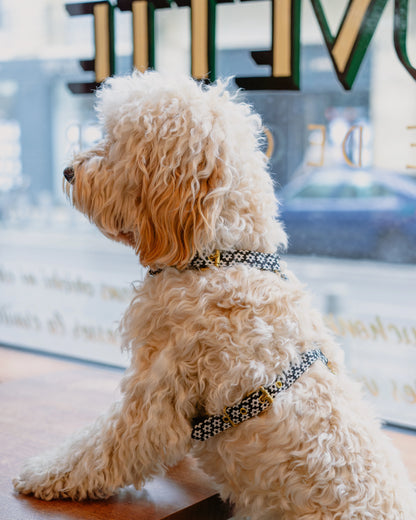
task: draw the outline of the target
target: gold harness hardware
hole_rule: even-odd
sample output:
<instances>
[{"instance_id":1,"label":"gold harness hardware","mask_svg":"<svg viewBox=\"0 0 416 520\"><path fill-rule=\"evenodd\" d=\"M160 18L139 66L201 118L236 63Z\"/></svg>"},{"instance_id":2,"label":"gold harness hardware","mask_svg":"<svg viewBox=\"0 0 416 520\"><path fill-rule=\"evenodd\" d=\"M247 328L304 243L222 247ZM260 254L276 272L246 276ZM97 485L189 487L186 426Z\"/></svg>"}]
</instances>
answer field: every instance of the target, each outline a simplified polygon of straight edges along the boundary
<instances>
[{"instance_id":1,"label":"gold harness hardware","mask_svg":"<svg viewBox=\"0 0 416 520\"><path fill-rule=\"evenodd\" d=\"M332 364L333 363L328 362L327 364L327 368L329 369L332 374L336 375L336 372Z\"/></svg>"},{"instance_id":2,"label":"gold harness hardware","mask_svg":"<svg viewBox=\"0 0 416 520\"><path fill-rule=\"evenodd\" d=\"M208 259L212 262L214 262L215 267L219 268L221 260L221 254L220 250L216 249L214 253L209 256ZM208 265L207 267L203 267L199 269L202 271L204 271L209 269Z\"/></svg>"},{"instance_id":3,"label":"gold harness hardware","mask_svg":"<svg viewBox=\"0 0 416 520\"><path fill-rule=\"evenodd\" d=\"M208 257L213 262L214 262L215 267L219 267L221 258L220 257L220 250L216 249L214 253Z\"/></svg>"},{"instance_id":4,"label":"gold harness hardware","mask_svg":"<svg viewBox=\"0 0 416 520\"><path fill-rule=\"evenodd\" d=\"M262 386L259 389L262 395L260 396L259 401L262 403L269 402L271 405L273 402L273 398L267 390Z\"/></svg>"},{"instance_id":5,"label":"gold harness hardware","mask_svg":"<svg viewBox=\"0 0 416 520\"><path fill-rule=\"evenodd\" d=\"M327 366L328 360L315 342L313 349L306 351L301 354L299 363L292 363L287 371L282 373L269 387L261 386L255 391L245 396L240 403L229 407L224 407L222 415L204 416L197 418L194 422L191 437L195 440L203 441L231 427L235 427L242 422L260 415L267 412L277 398L280 392L291 387L315 362L319 360ZM259 402L264 406L258 406Z\"/></svg>"}]
</instances>

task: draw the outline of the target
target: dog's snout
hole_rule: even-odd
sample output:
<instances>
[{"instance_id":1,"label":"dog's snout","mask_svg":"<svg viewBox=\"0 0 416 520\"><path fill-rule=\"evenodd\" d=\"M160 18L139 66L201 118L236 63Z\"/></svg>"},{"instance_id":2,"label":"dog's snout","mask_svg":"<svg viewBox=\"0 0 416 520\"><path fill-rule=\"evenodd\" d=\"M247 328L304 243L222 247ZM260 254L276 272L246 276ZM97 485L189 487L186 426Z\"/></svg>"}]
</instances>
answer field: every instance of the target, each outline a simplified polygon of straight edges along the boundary
<instances>
[{"instance_id":1,"label":"dog's snout","mask_svg":"<svg viewBox=\"0 0 416 520\"><path fill-rule=\"evenodd\" d=\"M74 182L75 176L74 170L72 166L70 166L65 168L63 174L66 180L71 184Z\"/></svg>"}]
</instances>

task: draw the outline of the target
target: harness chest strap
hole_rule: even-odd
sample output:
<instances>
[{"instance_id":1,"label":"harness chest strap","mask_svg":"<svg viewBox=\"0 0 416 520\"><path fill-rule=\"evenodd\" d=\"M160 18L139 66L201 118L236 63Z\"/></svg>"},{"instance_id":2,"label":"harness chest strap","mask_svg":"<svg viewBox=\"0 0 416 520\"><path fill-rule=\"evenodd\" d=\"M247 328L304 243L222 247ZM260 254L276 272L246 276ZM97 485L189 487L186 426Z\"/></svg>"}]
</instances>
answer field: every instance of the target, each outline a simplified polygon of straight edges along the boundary
<instances>
[{"instance_id":1,"label":"harness chest strap","mask_svg":"<svg viewBox=\"0 0 416 520\"><path fill-rule=\"evenodd\" d=\"M199 417L194 420L192 433L191 437L195 440L203 441L243 422L258 415L271 406L275 397L280 393L289 388L294 383L318 360L322 361L328 368L328 360L320 349L314 349L302 353L300 362L296 364L291 364L288 370L277 377L275 381L269 386L260 388L245 398L238 404L231 407L225 407L222 415Z\"/></svg>"}]
</instances>

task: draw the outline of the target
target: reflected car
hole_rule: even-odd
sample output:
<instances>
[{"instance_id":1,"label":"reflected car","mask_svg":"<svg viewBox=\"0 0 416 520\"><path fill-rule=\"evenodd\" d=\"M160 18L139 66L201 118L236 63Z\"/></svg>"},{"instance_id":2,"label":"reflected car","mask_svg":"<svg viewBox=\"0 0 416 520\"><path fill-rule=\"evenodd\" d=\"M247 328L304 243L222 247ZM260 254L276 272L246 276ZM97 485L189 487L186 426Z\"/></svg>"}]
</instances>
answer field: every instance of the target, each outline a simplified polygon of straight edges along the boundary
<instances>
[{"instance_id":1,"label":"reflected car","mask_svg":"<svg viewBox=\"0 0 416 520\"><path fill-rule=\"evenodd\" d=\"M278 195L281 202L280 215L289 236L289 246L288 253L355 258L366 258L392 262L416 262L416 179L408 175L372 170L358 170L343 168L317 170L299 177L289 183Z\"/></svg>"}]
</instances>

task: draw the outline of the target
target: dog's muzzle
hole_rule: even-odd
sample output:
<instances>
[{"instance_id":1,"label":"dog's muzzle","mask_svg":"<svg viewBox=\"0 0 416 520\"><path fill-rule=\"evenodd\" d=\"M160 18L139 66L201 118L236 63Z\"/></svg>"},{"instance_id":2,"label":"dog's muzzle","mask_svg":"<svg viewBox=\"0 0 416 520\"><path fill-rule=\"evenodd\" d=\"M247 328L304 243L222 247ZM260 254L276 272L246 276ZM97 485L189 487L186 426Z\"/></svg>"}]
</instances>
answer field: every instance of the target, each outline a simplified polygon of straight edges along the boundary
<instances>
[{"instance_id":1,"label":"dog's muzzle","mask_svg":"<svg viewBox=\"0 0 416 520\"><path fill-rule=\"evenodd\" d=\"M73 183L75 179L75 174L74 170L72 166L71 166L64 168L63 174L68 183L73 184Z\"/></svg>"}]
</instances>

